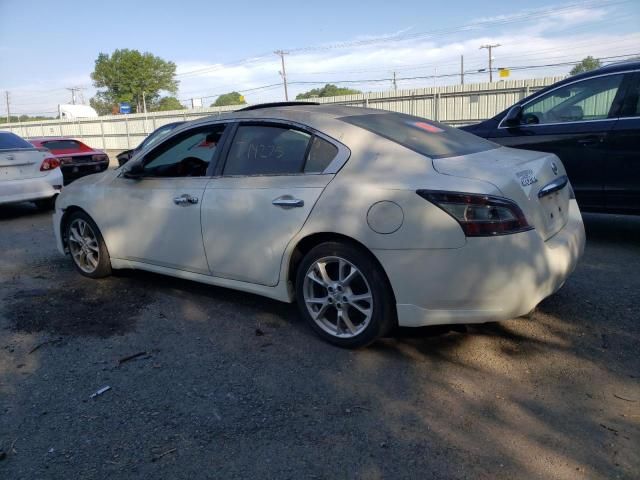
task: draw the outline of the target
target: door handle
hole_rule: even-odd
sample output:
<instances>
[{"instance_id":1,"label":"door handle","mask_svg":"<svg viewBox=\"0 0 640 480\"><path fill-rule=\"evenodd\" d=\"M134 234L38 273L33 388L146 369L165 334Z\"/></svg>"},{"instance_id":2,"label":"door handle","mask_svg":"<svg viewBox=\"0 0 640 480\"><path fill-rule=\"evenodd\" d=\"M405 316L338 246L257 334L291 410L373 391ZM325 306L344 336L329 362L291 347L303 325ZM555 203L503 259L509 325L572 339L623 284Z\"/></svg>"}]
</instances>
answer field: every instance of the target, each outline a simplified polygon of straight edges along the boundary
<instances>
[{"instance_id":1,"label":"door handle","mask_svg":"<svg viewBox=\"0 0 640 480\"><path fill-rule=\"evenodd\" d=\"M296 198L290 195L284 195L277 198L272 201L272 204L284 208L290 208L303 207L305 202L301 199Z\"/></svg>"},{"instance_id":2,"label":"door handle","mask_svg":"<svg viewBox=\"0 0 640 480\"><path fill-rule=\"evenodd\" d=\"M173 202L177 205L186 205L197 204L199 200L198 198L187 194L183 194L183 195L176 197L174 197Z\"/></svg>"},{"instance_id":3,"label":"door handle","mask_svg":"<svg viewBox=\"0 0 640 480\"><path fill-rule=\"evenodd\" d=\"M604 140L604 136L600 135L591 135L586 137L578 139L577 142L580 145L584 146L588 146L598 144L603 142Z\"/></svg>"}]
</instances>

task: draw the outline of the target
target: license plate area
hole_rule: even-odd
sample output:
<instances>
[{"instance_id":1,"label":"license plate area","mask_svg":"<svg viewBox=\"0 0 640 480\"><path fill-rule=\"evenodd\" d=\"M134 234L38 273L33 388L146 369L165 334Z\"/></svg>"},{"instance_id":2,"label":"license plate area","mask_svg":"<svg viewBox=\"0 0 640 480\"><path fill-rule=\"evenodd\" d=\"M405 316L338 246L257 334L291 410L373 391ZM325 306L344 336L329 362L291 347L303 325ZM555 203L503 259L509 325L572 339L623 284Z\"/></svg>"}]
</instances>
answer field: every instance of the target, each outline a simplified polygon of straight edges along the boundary
<instances>
[{"instance_id":1,"label":"license plate area","mask_svg":"<svg viewBox=\"0 0 640 480\"><path fill-rule=\"evenodd\" d=\"M543 213L545 221L545 229L547 234L552 235L561 229L566 223L568 217L569 189L565 186L563 189L546 195L540 198L539 200Z\"/></svg>"}]
</instances>

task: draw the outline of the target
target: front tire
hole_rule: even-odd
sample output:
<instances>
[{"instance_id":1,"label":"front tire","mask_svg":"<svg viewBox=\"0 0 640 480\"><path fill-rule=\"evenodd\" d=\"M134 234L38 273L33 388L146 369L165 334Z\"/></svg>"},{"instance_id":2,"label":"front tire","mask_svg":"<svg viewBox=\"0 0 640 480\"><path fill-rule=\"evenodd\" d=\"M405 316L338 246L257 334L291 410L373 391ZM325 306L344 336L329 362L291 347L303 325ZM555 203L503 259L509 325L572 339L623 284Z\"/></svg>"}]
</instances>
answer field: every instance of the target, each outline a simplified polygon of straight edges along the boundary
<instances>
[{"instance_id":1,"label":"front tire","mask_svg":"<svg viewBox=\"0 0 640 480\"><path fill-rule=\"evenodd\" d=\"M81 211L73 212L66 223L65 236L74 267L78 272L87 277L92 278L100 278L105 277L111 274L111 266L109 254L102 236L95 222L85 213Z\"/></svg>"},{"instance_id":2,"label":"front tire","mask_svg":"<svg viewBox=\"0 0 640 480\"><path fill-rule=\"evenodd\" d=\"M315 247L306 254L298 268L296 279L296 299L301 313L315 332L325 340L340 347L351 348L364 347L390 331L396 323L396 312L390 286L381 268L370 254L362 249L349 244L337 242L326 242Z\"/></svg>"}]
</instances>

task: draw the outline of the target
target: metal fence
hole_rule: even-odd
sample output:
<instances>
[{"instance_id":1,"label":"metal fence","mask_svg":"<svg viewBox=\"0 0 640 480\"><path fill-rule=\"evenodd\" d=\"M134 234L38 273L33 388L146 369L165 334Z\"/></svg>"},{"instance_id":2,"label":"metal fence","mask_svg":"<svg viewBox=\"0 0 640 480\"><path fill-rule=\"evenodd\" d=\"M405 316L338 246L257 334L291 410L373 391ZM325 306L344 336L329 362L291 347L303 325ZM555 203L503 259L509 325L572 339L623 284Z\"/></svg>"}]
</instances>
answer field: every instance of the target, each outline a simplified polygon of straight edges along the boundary
<instances>
[{"instance_id":1,"label":"metal fence","mask_svg":"<svg viewBox=\"0 0 640 480\"><path fill-rule=\"evenodd\" d=\"M557 81L564 77L547 77L536 79L503 81L496 83L483 83L380 92L313 99L321 103L330 103L375 108L410 114L458 126L477 122L491 117L533 92ZM223 112L237 109L237 106L203 108L143 114L115 115L73 120L57 120L0 124L0 129L9 130L25 138L45 136L67 136L79 139L93 147L108 150L122 150L135 147L151 132L162 125L172 122L219 115Z\"/></svg>"}]
</instances>

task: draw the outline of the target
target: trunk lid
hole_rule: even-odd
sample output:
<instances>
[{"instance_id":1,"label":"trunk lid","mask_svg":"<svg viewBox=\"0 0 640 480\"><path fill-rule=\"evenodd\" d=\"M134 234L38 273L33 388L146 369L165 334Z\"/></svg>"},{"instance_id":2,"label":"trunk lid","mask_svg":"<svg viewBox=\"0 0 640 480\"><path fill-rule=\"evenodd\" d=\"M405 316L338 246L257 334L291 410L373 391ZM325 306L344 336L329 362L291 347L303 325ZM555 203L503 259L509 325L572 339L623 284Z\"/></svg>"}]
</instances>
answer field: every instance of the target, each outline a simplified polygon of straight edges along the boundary
<instances>
[{"instance_id":1,"label":"trunk lid","mask_svg":"<svg viewBox=\"0 0 640 480\"><path fill-rule=\"evenodd\" d=\"M0 182L4 181L25 179L41 177L47 175L48 171L40 171L40 167L43 161L47 156L52 156L47 152L43 152L36 149L17 149L13 150L0 150Z\"/></svg>"},{"instance_id":2,"label":"trunk lid","mask_svg":"<svg viewBox=\"0 0 640 480\"><path fill-rule=\"evenodd\" d=\"M570 192L570 183L564 182L566 173L561 161L554 154L503 147L464 156L433 159L434 169L442 174L482 180L492 184L506 197L517 203L525 215L529 224L533 226L545 240L551 237L564 227L568 219Z\"/></svg>"}]
</instances>

